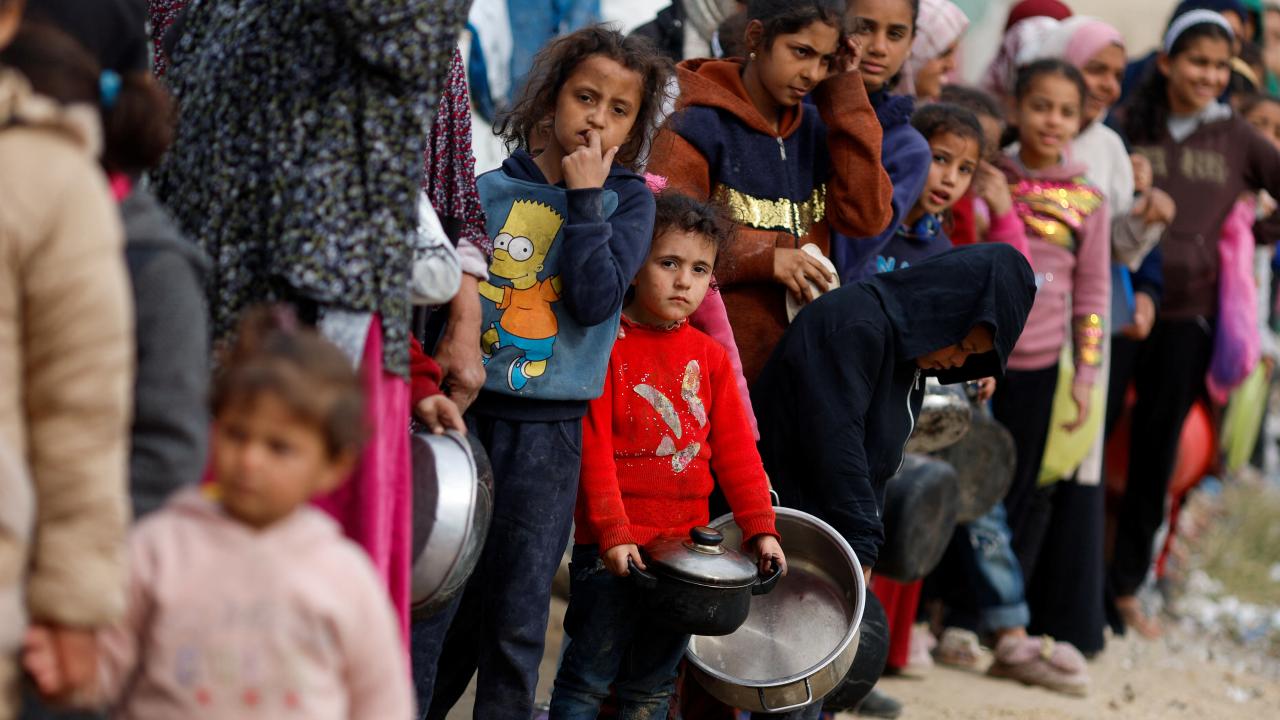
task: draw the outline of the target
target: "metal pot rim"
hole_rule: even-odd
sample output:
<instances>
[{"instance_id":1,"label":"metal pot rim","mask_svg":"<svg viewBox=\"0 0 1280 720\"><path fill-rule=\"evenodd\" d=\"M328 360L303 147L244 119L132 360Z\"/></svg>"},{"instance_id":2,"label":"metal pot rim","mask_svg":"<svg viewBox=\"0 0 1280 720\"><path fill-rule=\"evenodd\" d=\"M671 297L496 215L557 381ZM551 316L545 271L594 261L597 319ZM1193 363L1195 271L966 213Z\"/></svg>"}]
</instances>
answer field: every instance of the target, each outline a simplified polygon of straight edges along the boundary
<instances>
[{"instance_id":1,"label":"metal pot rim","mask_svg":"<svg viewBox=\"0 0 1280 720\"><path fill-rule=\"evenodd\" d=\"M472 511L464 516L462 536L466 537L474 532L476 523L474 512L479 491L478 472L476 460L472 454L471 445L466 436L455 430L450 429L441 434L436 434L426 431L411 433L419 441L429 446L438 465L442 463L441 453L457 456L449 459L456 461L460 459L465 461L465 473L470 477L468 506ZM410 608L415 609L424 607L434 601L441 587L437 587L428 596L419 598L410 597ZM427 551L425 545L419 555L411 559L409 580L411 595L414 572L418 567L419 561L425 558ZM455 573L464 559L461 552L450 560L448 568L443 577L447 579ZM442 480L437 474L437 483ZM430 544L429 536L426 544Z\"/></svg>"},{"instance_id":2,"label":"metal pot rim","mask_svg":"<svg viewBox=\"0 0 1280 720\"><path fill-rule=\"evenodd\" d=\"M853 641L860 627L865 607L867 589L861 567L856 554L844 537L826 522L812 515L791 508L774 507L775 515L794 518L814 525L828 534L853 562L856 587L857 602L853 620L839 644L820 661L800 672L783 678L764 682L749 681L722 672L709 666L691 649L686 650L685 657L699 671L717 680L742 687L767 689L779 687L802 681L833 662L844 652ZM719 527L733 520L733 513L726 513L707 524L712 527Z\"/></svg>"}]
</instances>

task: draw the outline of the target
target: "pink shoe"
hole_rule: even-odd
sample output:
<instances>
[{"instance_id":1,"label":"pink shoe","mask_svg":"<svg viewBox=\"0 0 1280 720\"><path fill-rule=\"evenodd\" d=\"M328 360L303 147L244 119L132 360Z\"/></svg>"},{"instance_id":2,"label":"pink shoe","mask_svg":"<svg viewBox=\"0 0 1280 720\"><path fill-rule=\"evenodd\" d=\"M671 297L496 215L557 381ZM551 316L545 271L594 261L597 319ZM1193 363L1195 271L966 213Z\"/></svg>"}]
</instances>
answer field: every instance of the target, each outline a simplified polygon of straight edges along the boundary
<instances>
[{"instance_id":1,"label":"pink shoe","mask_svg":"<svg viewBox=\"0 0 1280 720\"><path fill-rule=\"evenodd\" d=\"M1055 641L1048 636L1034 637L1022 637L1006 636L997 643L994 661L988 671L991 676L1016 680L1024 684L1040 686L1054 691L1076 696L1085 696L1088 690L1089 680L1085 658L1069 643Z\"/></svg>"},{"instance_id":2,"label":"pink shoe","mask_svg":"<svg viewBox=\"0 0 1280 720\"><path fill-rule=\"evenodd\" d=\"M908 659L906 665L901 668L900 674L907 677L921 678L927 675L934 665L932 654L937 642L926 623L918 623L911 628Z\"/></svg>"}]
</instances>

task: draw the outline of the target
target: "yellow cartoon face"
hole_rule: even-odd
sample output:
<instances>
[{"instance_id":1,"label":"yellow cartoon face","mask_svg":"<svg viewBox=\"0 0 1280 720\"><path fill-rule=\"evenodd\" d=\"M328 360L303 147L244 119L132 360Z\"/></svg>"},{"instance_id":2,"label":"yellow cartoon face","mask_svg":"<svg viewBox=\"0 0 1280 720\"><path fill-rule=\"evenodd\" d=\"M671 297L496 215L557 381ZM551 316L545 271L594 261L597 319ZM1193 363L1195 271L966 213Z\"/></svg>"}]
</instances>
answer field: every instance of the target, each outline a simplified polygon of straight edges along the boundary
<instances>
[{"instance_id":1,"label":"yellow cartoon face","mask_svg":"<svg viewBox=\"0 0 1280 720\"><path fill-rule=\"evenodd\" d=\"M494 276L531 284L537 280L537 275L543 268L543 263L563 223L563 217L551 207L538 202L519 200L514 203L506 221L494 241L493 257L489 269Z\"/></svg>"}]
</instances>

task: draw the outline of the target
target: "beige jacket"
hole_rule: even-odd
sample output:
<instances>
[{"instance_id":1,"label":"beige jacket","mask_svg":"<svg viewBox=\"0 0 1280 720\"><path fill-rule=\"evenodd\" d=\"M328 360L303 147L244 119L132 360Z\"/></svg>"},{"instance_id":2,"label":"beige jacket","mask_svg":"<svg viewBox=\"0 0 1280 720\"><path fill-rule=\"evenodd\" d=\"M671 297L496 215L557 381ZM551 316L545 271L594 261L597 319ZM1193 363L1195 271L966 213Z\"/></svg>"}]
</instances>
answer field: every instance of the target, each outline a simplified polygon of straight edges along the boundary
<instances>
[{"instance_id":1,"label":"beige jacket","mask_svg":"<svg viewBox=\"0 0 1280 720\"><path fill-rule=\"evenodd\" d=\"M119 216L95 157L99 142L95 114L84 109L68 111L33 93L23 77L0 67L0 449L16 461L0 465L0 664L12 663L28 618L75 627L97 627L114 621L123 611L125 590L124 541L128 519L126 473L133 358L132 311ZM14 707L0 688L0 719ZM13 670L0 667L0 679Z\"/></svg>"}]
</instances>

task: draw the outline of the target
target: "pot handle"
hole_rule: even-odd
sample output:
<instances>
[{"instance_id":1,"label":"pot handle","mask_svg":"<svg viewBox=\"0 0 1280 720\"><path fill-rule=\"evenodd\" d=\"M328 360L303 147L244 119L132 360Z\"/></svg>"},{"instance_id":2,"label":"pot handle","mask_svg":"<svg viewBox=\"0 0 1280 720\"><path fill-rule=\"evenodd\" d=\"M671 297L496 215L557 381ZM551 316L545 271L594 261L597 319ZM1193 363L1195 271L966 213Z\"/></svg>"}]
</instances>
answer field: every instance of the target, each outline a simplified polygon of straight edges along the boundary
<instances>
[{"instance_id":1,"label":"pot handle","mask_svg":"<svg viewBox=\"0 0 1280 720\"><path fill-rule=\"evenodd\" d=\"M771 564L772 568L769 576L765 578L758 578L756 582L751 586L752 595L762 595L767 594L772 591L777 584L782 574L782 568L776 560L771 560Z\"/></svg>"},{"instance_id":2,"label":"pot handle","mask_svg":"<svg viewBox=\"0 0 1280 720\"><path fill-rule=\"evenodd\" d=\"M766 699L765 692L766 688L758 688L758 694L761 707L766 711L772 713L779 713L799 709L807 706L813 703L814 697L809 677L805 677L804 681L806 693L806 700L800 703L796 704L779 707L771 707Z\"/></svg>"},{"instance_id":3,"label":"pot handle","mask_svg":"<svg viewBox=\"0 0 1280 720\"><path fill-rule=\"evenodd\" d=\"M628 565L629 575L637 585L645 589L650 590L656 587L658 583L658 578L654 575L646 571L639 568L629 556L627 561Z\"/></svg>"}]
</instances>

